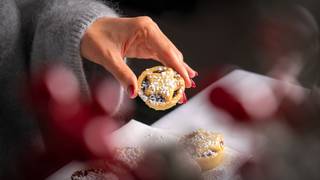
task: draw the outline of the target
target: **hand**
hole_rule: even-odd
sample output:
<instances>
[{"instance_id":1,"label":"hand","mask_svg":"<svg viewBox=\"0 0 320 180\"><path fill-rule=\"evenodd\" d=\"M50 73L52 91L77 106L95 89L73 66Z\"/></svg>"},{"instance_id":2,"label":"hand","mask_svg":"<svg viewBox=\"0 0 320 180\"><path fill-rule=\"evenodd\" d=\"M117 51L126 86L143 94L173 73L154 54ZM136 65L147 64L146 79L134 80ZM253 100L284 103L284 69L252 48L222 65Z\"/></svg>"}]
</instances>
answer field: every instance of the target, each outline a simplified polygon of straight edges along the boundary
<instances>
[{"instance_id":1,"label":"hand","mask_svg":"<svg viewBox=\"0 0 320 180\"><path fill-rule=\"evenodd\" d=\"M171 67L177 71L184 78L187 89L196 84L190 79L196 76L198 74L183 61L183 55L165 35L161 31L157 25L148 17L122 18L114 18L104 17L95 21L86 31L81 42L81 55L87 59L101 65L115 76L124 88L127 89L129 95L132 99L136 97L138 88L136 76L124 61L125 57L157 60L166 66Z\"/></svg>"}]
</instances>

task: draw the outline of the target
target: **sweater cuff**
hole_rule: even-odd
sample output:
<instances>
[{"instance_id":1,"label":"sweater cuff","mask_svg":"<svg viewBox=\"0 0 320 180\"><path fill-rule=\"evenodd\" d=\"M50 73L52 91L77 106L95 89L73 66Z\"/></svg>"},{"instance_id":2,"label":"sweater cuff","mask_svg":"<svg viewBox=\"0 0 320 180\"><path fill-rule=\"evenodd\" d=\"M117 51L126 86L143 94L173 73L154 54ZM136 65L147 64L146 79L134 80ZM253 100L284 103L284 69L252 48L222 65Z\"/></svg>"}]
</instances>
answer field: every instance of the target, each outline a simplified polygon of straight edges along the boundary
<instances>
[{"instance_id":1,"label":"sweater cuff","mask_svg":"<svg viewBox=\"0 0 320 180\"><path fill-rule=\"evenodd\" d=\"M80 46L81 40L84 34L87 29L93 22L102 17L119 17L113 10L108 7L103 5L103 6L90 7L84 11L77 17L76 16L70 27L67 39L66 40L65 56L70 60L66 62L73 70L75 74L79 80L79 84L83 94L90 96L90 92L83 66L83 63L80 50Z\"/></svg>"}]
</instances>

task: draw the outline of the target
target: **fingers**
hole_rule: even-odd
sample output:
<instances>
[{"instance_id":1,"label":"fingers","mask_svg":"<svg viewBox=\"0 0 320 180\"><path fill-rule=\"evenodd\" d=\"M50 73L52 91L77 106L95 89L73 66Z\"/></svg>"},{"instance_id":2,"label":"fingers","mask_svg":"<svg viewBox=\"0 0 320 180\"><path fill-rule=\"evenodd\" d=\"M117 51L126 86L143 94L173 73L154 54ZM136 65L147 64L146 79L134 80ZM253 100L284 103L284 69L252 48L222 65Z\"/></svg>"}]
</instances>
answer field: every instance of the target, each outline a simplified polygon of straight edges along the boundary
<instances>
[{"instance_id":1,"label":"fingers","mask_svg":"<svg viewBox=\"0 0 320 180\"><path fill-rule=\"evenodd\" d=\"M174 46L161 32L156 29L149 34L149 36L150 40L153 51L157 52L157 56L160 61L161 62L167 66L168 66L174 69L181 75L185 82L186 87L189 88L191 87L191 82L188 71L187 70L184 64L182 56L179 56L179 53L177 53Z\"/></svg>"},{"instance_id":2,"label":"fingers","mask_svg":"<svg viewBox=\"0 0 320 180\"><path fill-rule=\"evenodd\" d=\"M123 57L152 58L159 61L165 65L175 69L185 81L186 88L195 87L195 83L190 78L195 77L197 73L183 61L183 56L179 50L174 45L161 31L157 25L149 17L139 17L137 18L130 18L102 19L98 20L90 26L83 37L81 45L81 54L88 59L103 66L116 77L126 90L131 98L136 97L138 88L136 76L126 64L123 60Z\"/></svg>"},{"instance_id":3,"label":"fingers","mask_svg":"<svg viewBox=\"0 0 320 180\"><path fill-rule=\"evenodd\" d=\"M158 26L157 26L150 18L146 20L148 21L147 26L144 26L144 30L146 41L149 42L149 45L156 55L158 60L162 63L174 69L181 75L185 82L186 87L188 88L193 87L192 85L194 84L190 78L192 78L196 76L196 72L187 65L183 60L183 56L182 54L174 45L162 32Z\"/></svg>"},{"instance_id":4,"label":"fingers","mask_svg":"<svg viewBox=\"0 0 320 180\"><path fill-rule=\"evenodd\" d=\"M187 88L193 87L190 77L195 77L197 73L193 70L183 62L183 55L174 45L162 32L155 22L151 18L143 16L145 17L138 17L133 19L134 26L137 31L135 38L131 38L135 40L128 41L127 45L124 52L127 52L124 54L130 57L133 56L143 58L151 58L160 61L161 63L174 69L181 75L185 82Z\"/></svg>"},{"instance_id":5,"label":"fingers","mask_svg":"<svg viewBox=\"0 0 320 180\"><path fill-rule=\"evenodd\" d=\"M181 98L178 102L180 104L184 104L188 101L187 97L185 93L183 93L183 96Z\"/></svg>"},{"instance_id":6,"label":"fingers","mask_svg":"<svg viewBox=\"0 0 320 180\"><path fill-rule=\"evenodd\" d=\"M115 78L119 81L128 94L131 99L135 98L137 95L137 89L138 91L137 83L137 79L135 75L122 58L120 54L112 54L108 53L103 57L107 58L101 62L104 62L103 66L110 72L112 73Z\"/></svg>"},{"instance_id":7,"label":"fingers","mask_svg":"<svg viewBox=\"0 0 320 180\"><path fill-rule=\"evenodd\" d=\"M198 73L194 70L186 63L184 61L184 65L186 69L188 72L190 78L194 78L194 77L198 76Z\"/></svg>"},{"instance_id":8,"label":"fingers","mask_svg":"<svg viewBox=\"0 0 320 180\"><path fill-rule=\"evenodd\" d=\"M163 58L165 57L161 58L161 59L165 59L167 60L162 60L162 63L169 67L170 67L176 70L178 74L180 74L184 80L185 82L185 86L188 88L190 88L192 84L191 80L187 71L183 65L178 61L171 57Z\"/></svg>"}]
</instances>

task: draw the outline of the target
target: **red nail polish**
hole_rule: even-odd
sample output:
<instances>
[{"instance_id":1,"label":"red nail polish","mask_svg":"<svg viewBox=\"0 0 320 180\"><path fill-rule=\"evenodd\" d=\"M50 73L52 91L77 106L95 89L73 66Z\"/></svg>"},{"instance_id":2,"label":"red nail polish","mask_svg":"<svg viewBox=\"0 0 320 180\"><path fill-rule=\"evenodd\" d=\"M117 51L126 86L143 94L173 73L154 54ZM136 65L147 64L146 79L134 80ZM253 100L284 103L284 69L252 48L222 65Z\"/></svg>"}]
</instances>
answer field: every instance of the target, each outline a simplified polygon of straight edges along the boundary
<instances>
[{"instance_id":1,"label":"red nail polish","mask_svg":"<svg viewBox=\"0 0 320 180\"><path fill-rule=\"evenodd\" d=\"M184 104L188 101L187 97L185 93L183 93L183 102L182 103Z\"/></svg>"},{"instance_id":2,"label":"red nail polish","mask_svg":"<svg viewBox=\"0 0 320 180\"><path fill-rule=\"evenodd\" d=\"M131 85L127 88L127 92L130 98L133 98L134 96L134 87L135 86Z\"/></svg>"},{"instance_id":3,"label":"red nail polish","mask_svg":"<svg viewBox=\"0 0 320 180\"><path fill-rule=\"evenodd\" d=\"M194 81L192 79L191 82L191 86L192 88L196 88L196 85Z\"/></svg>"}]
</instances>

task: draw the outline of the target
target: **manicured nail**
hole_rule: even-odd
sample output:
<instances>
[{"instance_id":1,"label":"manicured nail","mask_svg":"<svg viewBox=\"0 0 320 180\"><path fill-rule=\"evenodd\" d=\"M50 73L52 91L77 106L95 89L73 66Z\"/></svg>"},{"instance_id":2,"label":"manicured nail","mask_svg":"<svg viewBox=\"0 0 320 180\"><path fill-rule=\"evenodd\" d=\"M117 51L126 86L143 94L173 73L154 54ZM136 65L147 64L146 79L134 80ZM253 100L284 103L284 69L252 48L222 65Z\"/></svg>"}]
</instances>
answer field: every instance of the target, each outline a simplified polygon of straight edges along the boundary
<instances>
[{"instance_id":1,"label":"manicured nail","mask_svg":"<svg viewBox=\"0 0 320 180\"><path fill-rule=\"evenodd\" d=\"M191 86L192 88L196 88L196 85L194 81L192 79L191 82Z\"/></svg>"},{"instance_id":2,"label":"manicured nail","mask_svg":"<svg viewBox=\"0 0 320 180\"><path fill-rule=\"evenodd\" d=\"M183 102L182 103L184 104L188 101L187 97L185 93L183 93Z\"/></svg>"},{"instance_id":3,"label":"manicured nail","mask_svg":"<svg viewBox=\"0 0 320 180\"><path fill-rule=\"evenodd\" d=\"M127 88L127 92L130 98L133 99L134 97L134 87L135 86L131 85Z\"/></svg>"}]
</instances>

